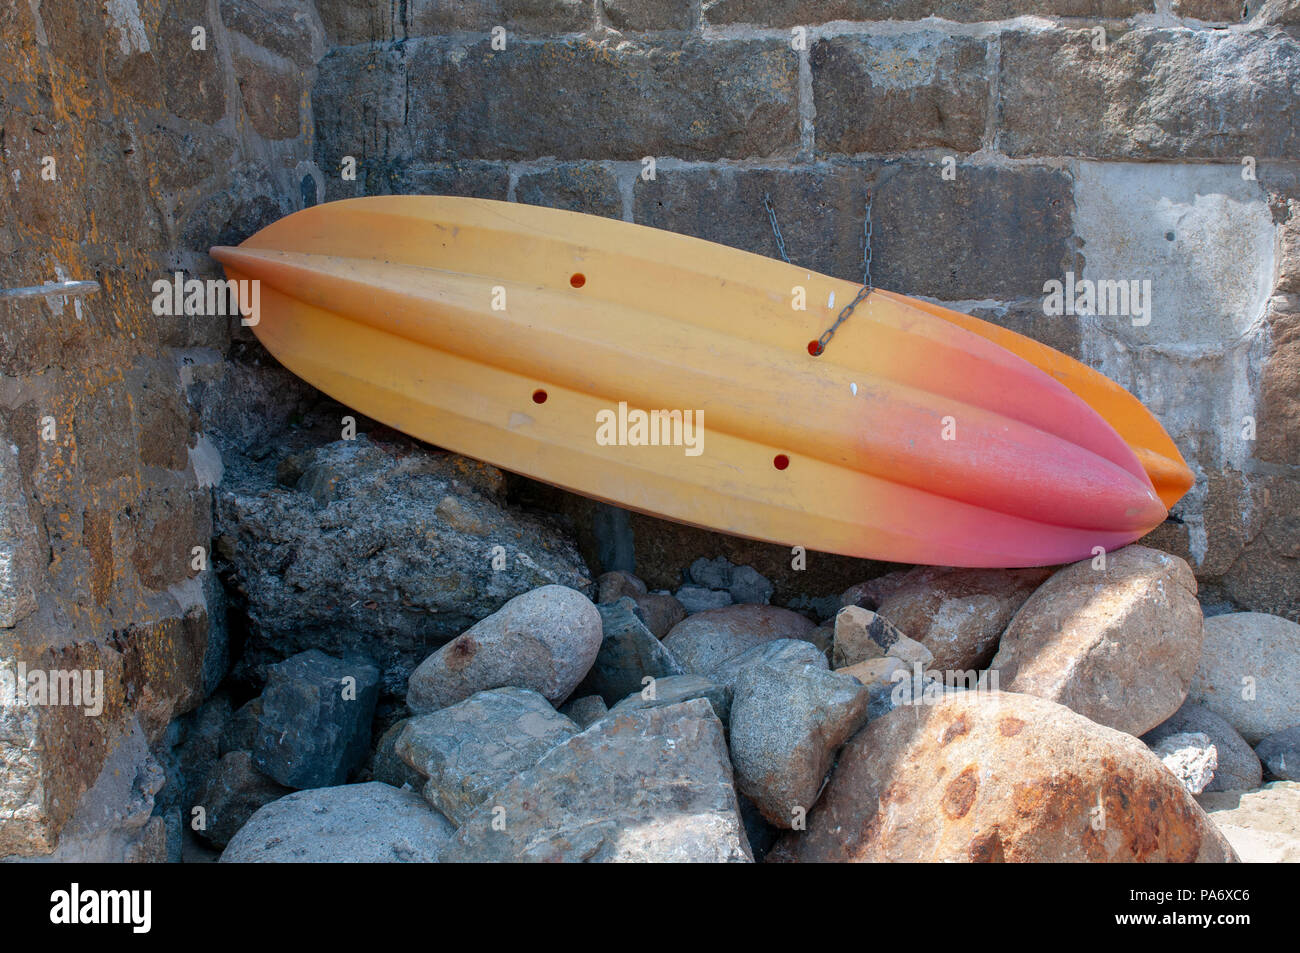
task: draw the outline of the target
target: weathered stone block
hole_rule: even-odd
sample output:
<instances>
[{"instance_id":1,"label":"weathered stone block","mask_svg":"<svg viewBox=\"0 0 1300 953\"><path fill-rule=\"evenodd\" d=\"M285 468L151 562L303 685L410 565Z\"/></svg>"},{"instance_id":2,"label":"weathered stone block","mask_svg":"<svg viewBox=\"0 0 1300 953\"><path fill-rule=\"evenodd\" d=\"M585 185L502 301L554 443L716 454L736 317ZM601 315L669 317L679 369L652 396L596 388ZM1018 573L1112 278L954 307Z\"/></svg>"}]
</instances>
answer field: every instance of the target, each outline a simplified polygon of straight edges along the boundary
<instances>
[{"instance_id":1,"label":"weathered stone block","mask_svg":"<svg viewBox=\"0 0 1300 953\"><path fill-rule=\"evenodd\" d=\"M1137 13L1154 11L1153 0L824 0L823 0L704 0L703 9L706 22L715 25L750 23L780 27L805 26L841 20L854 21L919 20L932 16L958 22L973 22L1005 19L1022 15L1100 18L1126 18Z\"/></svg>"},{"instance_id":2,"label":"weathered stone block","mask_svg":"<svg viewBox=\"0 0 1300 953\"><path fill-rule=\"evenodd\" d=\"M1237 162L1246 155L1258 158L1295 156L1300 150L1300 116L1291 108L1300 74L1300 41L1288 35L1211 30L1133 29L1110 39L1104 51L1094 48L1092 31L1008 31L1001 35L999 145L1008 155L1065 155L1104 158L1222 158Z\"/></svg>"},{"instance_id":3,"label":"weathered stone block","mask_svg":"<svg viewBox=\"0 0 1300 953\"><path fill-rule=\"evenodd\" d=\"M263 137L273 140L292 139L300 133L300 105L305 97L302 72L275 68L262 60L236 52L232 58L245 112L253 129Z\"/></svg>"},{"instance_id":4,"label":"weathered stone block","mask_svg":"<svg viewBox=\"0 0 1300 953\"><path fill-rule=\"evenodd\" d=\"M942 164L908 164L884 170L873 193L873 280L881 287L905 293L930 296L949 301L984 298L1009 299L1042 295L1044 282L1074 268L1077 259L1072 232L1072 182L1066 173L1046 168L957 166L955 180L944 180Z\"/></svg>"},{"instance_id":5,"label":"weathered stone block","mask_svg":"<svg viewBox=\"0 0 1300 953\"><path fill-rule=\"evenodd\" d=\"M989 81L985 38L928 32L862 37L838 37L817 42L810 52L815 108L816 149L822 153L892 153L939 147L965 153L979 150L989 107Z\"/></svg>"},{"instance_id":6,"label":"weathered stone block","mask_svg":"<svg viewBox=\"0 0 1300 953\"><path fill-rule=\"evenodd\" d=\"M634 184L634 219L637 223L690 235L775 258L780 255L762 199L769 194L792 263L849 280L861 280L863 225L867 182L864 170L851 165L827 165L805 168L755 170L716 166L678 169L659 169L653 181L637 178Z\"/></svg>"},{"instance_id":7,"label":"weathered stone block","mask_svg":"<svg viewBox=\"0 0 1300 953\"><path fill-rule=\"evenodd\" d=\"M508 196L510 173L505 163L458 161L415 166L407 164L398 157L386 158L377 156L358 161L356 181L346 181L336 174L327 175L325 181L325 199L329 201L366 195L391 194L445 195L490 199L504 201ZM335 159L322 155L319 160L335 171L340 167Z\"/></svg>"},{"instance_id":8,"label":"weathered stone block","mask_svg":"<svg viewBox=\"0 0 1300 953\"><path fill-rule=\"evenodd\" d=\"M457 32L487 33L496 26L504 26L509 33L558 34L585 31L594 24L593 0L407 0L399 5L386 0L317 0L332 46L382 42Z\"/></svg>"},{"instance_id":9,"label":"weathered stone block","mask_svg":"<svg viewBox=\"0 0 1300 953\"><path fill-rule=\"evenodd\" d=\"M645 31L690 30L697 24L693 0L600 0L606 18L615 29L622 31Z\"/></svg>"},{"instance_id":10,"label":"weathered stone block","mask_svg":"<svg viewBox=\"0 0 1300 953\"><path fill-rule=\"evenodd\" d=\"M322 61L313 100L319 117L320 152L326 156L396 154L427 162L469 156L491 159L516 159L536 157L587 158L596 142L604 158L635 159L650 155L702 158L765 156L792 150L798 143L796 54L781 41L741 40L707 43L690 39L673 47L608 46L586 41L517 42L506 52L493 51L487 41L452 49L433 42L409 42L400 50L337 50Z\"/></svg>"},{"instance_id":11,"label":"weathered stone block","mask_svg":"<svg viewBox=\"0 0 1300 953\"><path fill-rule=\"evenodd\" d=\"M606 166L592 163L564 163L550 169L521 173L516 186L516 200L524 204L550 207L616 218L622 218L623 202L616 175Z\"/></svg>"},{"instance_id":12,"label":"weathered stone block","mask_svg":"<svg viewBox=\"0 0 1300 953\"><path fill-rule=\"evenodd\" d=\"M166 106L174 114L182 118L204 123L214 123L224 115L226 110L225 83L205 0L172 0L158 28L157 53L160 73L164 79L162 86ZM193 28L202 26L206 32L206 49L193 49Z\"/></svg>"},{"instance_id":13,"label":"weathered stone block","mask_svg":"<svg viewBox=\"0 0 1300 953\"><path fill-rule=\"evenodd\" d=\"M220 0L220 18L227 29L237 33L272 53L290 60L303 71L313 67L324 51L324 32L311 0Z\"/></svg>"}]
</instances>

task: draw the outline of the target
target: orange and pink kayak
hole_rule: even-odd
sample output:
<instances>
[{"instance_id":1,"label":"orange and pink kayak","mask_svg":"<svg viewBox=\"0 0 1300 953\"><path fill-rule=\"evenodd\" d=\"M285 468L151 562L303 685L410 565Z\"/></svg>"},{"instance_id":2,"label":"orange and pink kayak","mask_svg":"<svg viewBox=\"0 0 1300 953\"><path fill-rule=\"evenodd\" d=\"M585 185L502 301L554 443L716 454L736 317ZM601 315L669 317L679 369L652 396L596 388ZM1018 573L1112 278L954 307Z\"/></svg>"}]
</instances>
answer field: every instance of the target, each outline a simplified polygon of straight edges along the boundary
<instances>
[{"instance_id":1,"label":"orange and pink kayak","mask_svg":"<svg viewBox=\"0 0 1300 953\"><path fill-rule=\"evenodd\" d=\"M935 305L879 290L866 295L820 355L811 345L860 290L855 284L710 242L600 217L509 203L448 197L386 196L329 203L289 215L237 246L212 249L231 279L260 280L260 306L253 332L286 367L347 406L430 443L620 506L723 532L813 550L910 563L988 567L1055 565L1126 545L1154 528L1191 484L1191 473L1160 424L1133 396L1086 366L1027 338Z\"/></svg>"}]
</instances>

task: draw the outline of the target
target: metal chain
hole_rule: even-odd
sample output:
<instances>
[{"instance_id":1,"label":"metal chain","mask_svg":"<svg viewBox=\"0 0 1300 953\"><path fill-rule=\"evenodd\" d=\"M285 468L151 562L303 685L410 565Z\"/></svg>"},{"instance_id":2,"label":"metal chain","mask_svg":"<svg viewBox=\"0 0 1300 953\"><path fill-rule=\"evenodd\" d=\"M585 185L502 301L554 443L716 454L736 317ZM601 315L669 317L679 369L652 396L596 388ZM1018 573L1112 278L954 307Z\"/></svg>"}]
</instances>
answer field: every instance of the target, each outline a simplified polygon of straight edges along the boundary
<instances>
[{"instance_id":1,"label":"metal chain","mask_svg":"<svg viewBox=\"0 0 1300 953\"><path fill-rule=\"evenodd\" d=\"M873 229L871 191L868 186L865 201L865 214L863 238L863 283L855 298L841 310L834 323L821 334L817 340L817 350L814 356L820 356L840 326L846 321L856 308L871 292L872 240ZM790 263L786 248L769 194L764 192L763 203L768 215L778 251L783 261Z\"/></svg>"},{"instance_id":2,"label":"metal chain","mask_svg":"<svg viewBox=\"0 0 1300 953\"><path fill-rule=\"evenodd\" d=\"M873 233L871 188L867 187L865 195L865 214L863 244L864 270L863 285L869 288L872 283L871 269L872 263L872 237Z\"/></svg>"},{"instance_id":3,"label":"metal chain","mask_svg":"<svg viewBox=\"0 0 1300 953\"><path fill-rule=\"evenodd\" d=\"M789 264L790 260L787 254L784 242L769 194L765 192L763 198L764 206L768 214L771 226L776 243L778 251L782 260Z\"/></svg>"}]
</instances>

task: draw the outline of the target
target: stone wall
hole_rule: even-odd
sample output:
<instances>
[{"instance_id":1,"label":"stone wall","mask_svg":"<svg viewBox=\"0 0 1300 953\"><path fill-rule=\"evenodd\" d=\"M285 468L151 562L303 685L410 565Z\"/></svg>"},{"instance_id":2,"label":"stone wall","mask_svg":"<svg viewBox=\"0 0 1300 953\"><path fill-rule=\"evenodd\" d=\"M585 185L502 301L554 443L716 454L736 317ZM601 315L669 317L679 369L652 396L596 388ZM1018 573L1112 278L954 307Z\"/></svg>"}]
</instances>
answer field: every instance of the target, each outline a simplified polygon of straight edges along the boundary
<instances>
[{"instance_id":1,"label":"stone wall","mask_svg":"<svg viewBox=\"0 0 1300 953\"><path fill-rule=\"evenodd\" d=\"M453 4L431 0L321 0L331 50L319 65L316 154L330 198L393 192L451 193L571 208L692 234L767 255L778 252L761 199L770 192L792 260L843 278L860 278L866 191L872 189L873 280L887 288L938 300L1021 331L1081 358L1138 394L1160 417L1196 471L1198 484L1152 541L1187 557L1198 571L1205 597L1295 617L1300 610L1300 238L1300 111L1300 9L1294 1L1182 0L664 0L485 0ZM1043 312L1044 282L1080 280L1151 280L1150 316L1049 316ZM658 555L717 555L717 539L633 516L637 567L654 585ZM769 571L789 558L773 548L753 547L748 556ZM355 181L339 175L347 155L360 163Z\"/></svg>"},{"instance_id":2,"label":"stone wall","mask_svg":"<svg viewBox=\"0 0 1300 953\"><path fill-rule=\"evenodd\" d=\"M198 704L225 672L225 620L221 587L193 549L211 550L211 486L221 475L220 455L199 427L199 407L189 398L221 377L232 334L230 319L154 314L152 283L179 270L199 278L217 273L205 250L217 242L238 242L258 227L317 198L321 179L312 160L311 86L325 34L311 3L293 0L113 0L107 3L20 0L0 7L0 288L65 279L98 280L103 290L94 296L0 302L0 855L99 859L156 859L162 851L164 821L151 815L163 775L154 758L170 721ZM103 712L92 716L75 706L20 706L12 687L20 665L31 671L84 670L103 673Z\"/></svg>"}]
</instances>

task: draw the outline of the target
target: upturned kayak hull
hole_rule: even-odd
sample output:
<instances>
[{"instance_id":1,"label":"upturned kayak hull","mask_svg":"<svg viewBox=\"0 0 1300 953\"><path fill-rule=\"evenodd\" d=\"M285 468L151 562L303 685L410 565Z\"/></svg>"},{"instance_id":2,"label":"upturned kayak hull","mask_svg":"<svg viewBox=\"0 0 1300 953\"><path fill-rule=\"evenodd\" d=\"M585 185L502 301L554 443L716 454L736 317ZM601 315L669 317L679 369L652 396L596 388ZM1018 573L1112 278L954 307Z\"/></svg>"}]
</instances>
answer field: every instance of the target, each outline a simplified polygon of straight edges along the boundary
<instances>
[{"instance_id":1,"label":"upturned kayak hull","mask_svg":"<svg viewBox=\"0 0 1300 953\"><path fill-rule=\"evenodd\" d=\"M987 567L1055 564L1123 546L1162 522L1167 511L1133 448L1081 395L1005 346L903 297L875 291L860 304L819 357L808 348L858 290L853 284L709 242L587 215L483 200L434 197L373 197L313 207L276 222L236 248L213 249L230 277L262 283L256 335L286 367L341 402L412 436L564 488L628 508L736 535L815 550L904 562ZM654 410L653 427L639 425Z\"/></svg>"}]
</instances>

